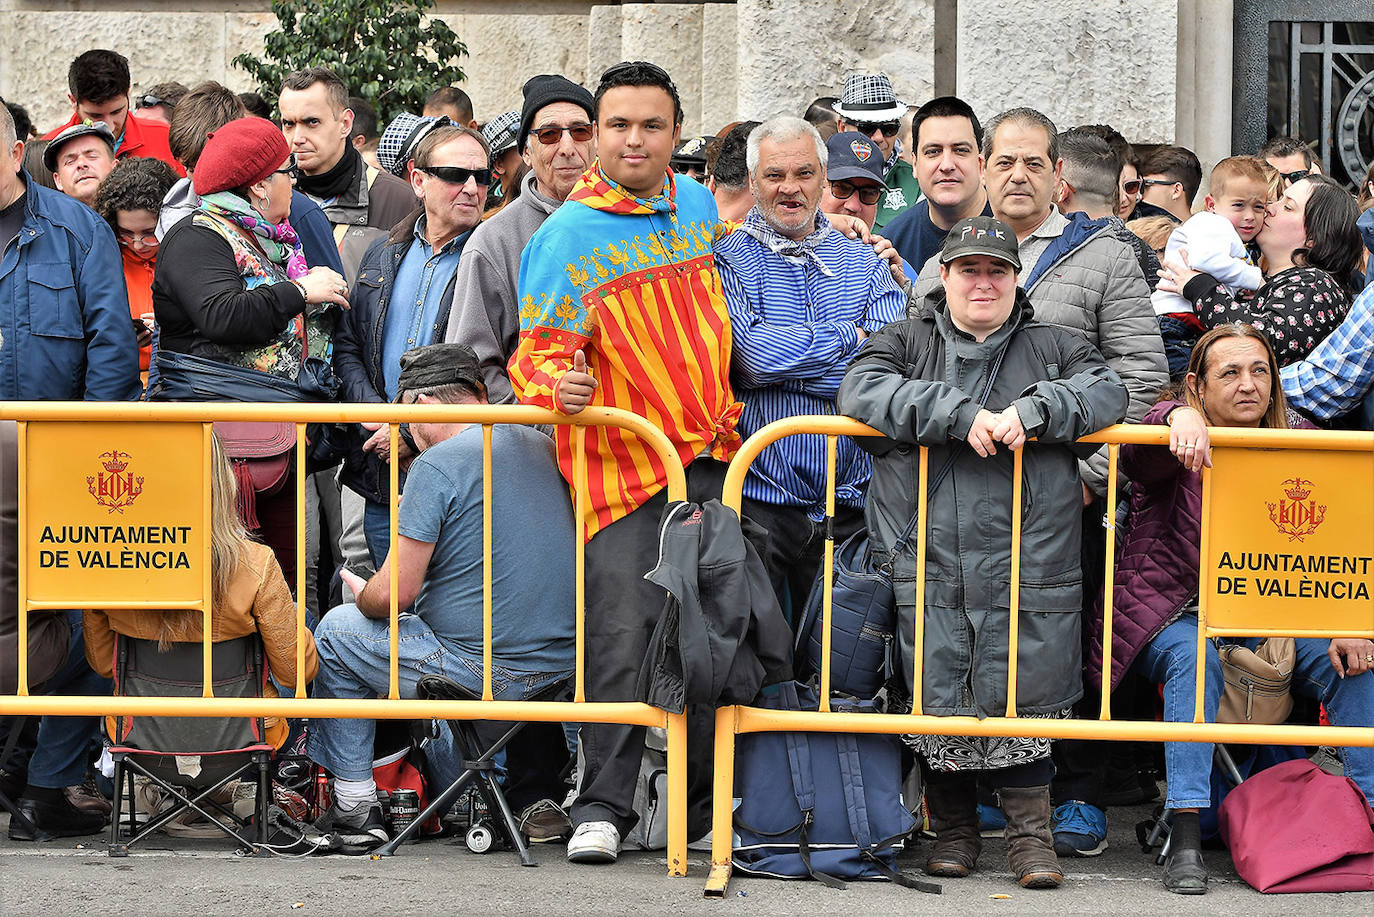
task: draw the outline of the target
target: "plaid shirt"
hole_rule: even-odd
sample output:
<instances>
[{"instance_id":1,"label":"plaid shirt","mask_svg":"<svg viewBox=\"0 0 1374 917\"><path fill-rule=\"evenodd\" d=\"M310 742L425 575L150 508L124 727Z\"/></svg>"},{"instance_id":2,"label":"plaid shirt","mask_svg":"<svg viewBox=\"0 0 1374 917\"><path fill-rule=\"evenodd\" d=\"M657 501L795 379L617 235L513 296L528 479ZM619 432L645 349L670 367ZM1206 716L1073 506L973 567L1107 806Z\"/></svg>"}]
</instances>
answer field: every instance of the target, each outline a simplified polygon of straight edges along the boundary
<instances>
[{"instance_id":1,"label":"plaid shirt","mask_svg":"<svg viewBox=\"0 0 1374 917\"><path fill-rule=\"evenodd\" d=\"M1342 323L1304 358L1281 369L1280 374L1283 390L1291 406L1316 419L1328 420L1354 411L1374 385L1374 285L1370 285L1355 299Z\"/></svg>"}]
</instances>

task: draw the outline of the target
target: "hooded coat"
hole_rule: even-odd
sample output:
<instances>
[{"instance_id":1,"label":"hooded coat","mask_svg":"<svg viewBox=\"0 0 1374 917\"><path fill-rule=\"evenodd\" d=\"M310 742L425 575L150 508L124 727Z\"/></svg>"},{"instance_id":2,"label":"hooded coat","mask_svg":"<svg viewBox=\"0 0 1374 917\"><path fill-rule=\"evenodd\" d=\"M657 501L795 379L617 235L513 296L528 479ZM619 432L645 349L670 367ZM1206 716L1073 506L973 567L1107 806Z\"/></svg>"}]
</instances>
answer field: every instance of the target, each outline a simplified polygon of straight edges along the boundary
<instances>
[{"instance_id":1,"label":"hooded coat","mask_svg":"<svg viewBox=\"0 0 1374 917\"><path fill-rule=\"evenodd\" d=\"M965 441L980 408L997 413L1014 403L1028 435L1039 442L1024 449L1017 704L1019 715L1054 715L1082 695L1080 631L1081 583L1080 551L1082 495L1077 460L1096 449L1073 441L1122 419L1129 399L1125 385L1094 348L1079 335L1033 321L1034 309L1021 288L1007 322L981 342L956 328L949 317L943 287L927 294L912 317L878 331L849 370L838 393L838 410L882 431L888 439L865 441L876 456L866 513L872 547L878 556L889 556L898 605L901 670L910 689L915 625L916 534L892 557L890 552L916 511L919 445L930 446L928 472L934 480L948 461L949 473L929 497L924 527L927 534L923 669L923 711L935 715L1000 716L1005 712L1010 620L1012 452L1001 446L993 457L980 458ZM990 370L1004 347L1006 352L986 400L979 404Z\"/></svg>"}]
</instances>

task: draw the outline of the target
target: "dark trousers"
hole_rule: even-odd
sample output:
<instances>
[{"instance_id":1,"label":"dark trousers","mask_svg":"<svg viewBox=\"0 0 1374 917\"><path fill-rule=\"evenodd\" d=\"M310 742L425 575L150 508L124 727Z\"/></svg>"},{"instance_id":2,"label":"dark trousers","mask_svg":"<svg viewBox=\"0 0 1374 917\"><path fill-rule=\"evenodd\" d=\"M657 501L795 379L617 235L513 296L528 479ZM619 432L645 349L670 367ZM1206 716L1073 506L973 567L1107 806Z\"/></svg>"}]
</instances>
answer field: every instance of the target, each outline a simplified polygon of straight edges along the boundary
<instances>
[{"instance_id":1,"label":"dark trousers","mask_svg":"<svg viewBox=\"0 0 1374 917\"><path fill-rule=\"evenodd\" d=\"M1055 776L1055 764L1051 758L1045 757L1036 760L998 769L958 771L954 772L937 770L927 767L923 768L928 784L934 787L953 787L965 782L977 780L979 784L995 791L1004 788L1025 788L1045 786L1051 783Z\"/></svg>"},{"instance_id":2,"label":"dark trousers","mask_svg":"<svg viewBox=\"0 0 1374 917\"><path fill-rule=\"evenodd\" d=\"M634 700L639 673L665 602L664 589L642 578L657 564L660 520L668 503L662 490L648 502L597 532L585 547L585 696L590 702L624 702ZM639 820L632 803L645 742L645 727L586 723L579 730L585 762L578 797L570 812L574 825L595 821L610 821L624 837ZM714 725L714 710L708 706L690 704L687 709L688 839L700 837L709 829ZM696 459L687 469L688 499L699 502L720 497L727 465L711 459Z\"/></svg>"},{"instance_id":3,"label":"dark trousers","mask_svg":"<svg viewBox=\"0 0 1374 917\"><path fill-rule=\"evenodd\" d=\"M27 783L34 787L54 789L80 784L85 777L90 750L98 735L100 719L94 716L43 716L39 721L35 744L31 751L25 748L26 743L21 739L7 768L13 773L23 772L22 763L27 752ZM77 611L55 612L68 616L71 634L67 661L52 677L31 691L32 695L109 695L112 682L96 674L86 660L81 613ZM0 751L5 744L16 717L0 717Z\"/></svg>"},{"instance_id":4,"label":"dark trousers","mask_svg":"<svg viewBox=\"0 0 1374 917\"><path fill-rule=\"evenodd\" d=\"M513 811L518 815L531 804L547 798L561 805L567 792L564 777L568 769L571 755L561 723L529 722L506 746L506 780L504 790ZM482 721L475 724L475 729L484 749L502 737L512 724L508 723Z\"/></svg>"},{"instance_id":5,"label":"dark trousers","mask_svg":"<svg viewBox=\"0 0 1374 917\"><path fill-rule=\"evenodd\" d=\"M1074 799L1101 808L1105 781L1112 743L1107 741L1061 739L1052 743L1053 758L1056 770L1052 790L1054 804L1059 805ZM1105 501L1096 498L1091 505L1085 507L1082 518L1082 565L1084 633L1090 632L1085 617L1094 613L1095 599L1104 587L1105 535L1103 520ZM1074 706L1077 718L1097 719L1100 711L1100 682L1096 684L1084 683L1084 697Z\"/></svg>"},{"instance_id":6,"label":"dark trousers","mask_svg":"<svg viewBox=\"0 0 1374 917\"><path fill-rule=\"evenodd\" d=\"M790 619L794 632L799 624L807 599L820 570L824 554L826 520L812 521L802 508L780 506L746 498L743 502L743 514L768 531L767 547L762 557L780 604L784 609L790 609ZM866 525L862 509L837 506L833 523L834 541L837 546Z\"/></svg>"}]
</instances>

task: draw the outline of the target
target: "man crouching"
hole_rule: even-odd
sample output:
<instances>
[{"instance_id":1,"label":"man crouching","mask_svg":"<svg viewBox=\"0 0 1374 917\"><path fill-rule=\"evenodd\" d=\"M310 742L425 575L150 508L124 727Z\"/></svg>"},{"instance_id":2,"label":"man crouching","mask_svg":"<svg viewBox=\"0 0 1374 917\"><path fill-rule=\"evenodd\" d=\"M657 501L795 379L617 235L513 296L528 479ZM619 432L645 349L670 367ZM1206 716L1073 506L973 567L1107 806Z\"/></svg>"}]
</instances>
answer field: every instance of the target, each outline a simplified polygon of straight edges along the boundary
<instances>
[{"instance_id":1,"label":"man crouching","mask_svg":"<svg viewBox=\"0 0 1374 917\"><path fill-rule=\"evenodd\" d=\"M420 676L438 673L480 694L483 680L483 442L481 426L462 423L413 423L409 429L420 454L411 465L397 524L399 695L414 699ZM491 483L493 592L492 689L495 700L521 700L569 677L574 667L574 528L569 493L556 466L552 441L531 427L497 425L492 432L492 467L500 470ZM388 692L390 558L369 581L343 572L358 601L331 609L315 630L321 670L314 684L316 697L369 698ZM321 719L311 722L307 753L334 777L334 804L316 823L345 852L364 852L389 840L372 775L375 720ZM448 343L416 348L402 356L397 398L400 403L483 404L488 400L478 360L470 346ZM565 755L530 754L525 761L515 742L508 746L508 767L523 777L508 795L515 811L549 811L545 799L562 794L559 774ZM442 786L457 778L463 767L446 724L440 722L438 739L428 747L431 772ZM566 750L558 724L534 724L519 736L533 745L541 733L553 732L555 744ZM537 557L539 576L527 576L523 567Z\"/></svg>"}]
</instances>

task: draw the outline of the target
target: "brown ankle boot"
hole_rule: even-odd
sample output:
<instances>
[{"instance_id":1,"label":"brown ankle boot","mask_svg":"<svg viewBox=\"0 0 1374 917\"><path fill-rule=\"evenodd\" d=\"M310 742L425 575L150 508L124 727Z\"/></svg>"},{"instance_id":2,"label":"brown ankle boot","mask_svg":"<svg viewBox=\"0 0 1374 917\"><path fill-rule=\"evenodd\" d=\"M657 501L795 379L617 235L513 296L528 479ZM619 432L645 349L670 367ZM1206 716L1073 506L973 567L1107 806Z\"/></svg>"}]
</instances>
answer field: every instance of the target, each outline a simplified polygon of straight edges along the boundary
<instances>
[{"instance_id":1,"label":"brown ankle boot","mask_svg":"<svg viewBox=\"0 0 1374 917\"><path fill-rule=\"evenodd\" d=\"M959 878L967 876L974 869L982 846L977 813L976 777L963 775L947 776L943 775L931 781L926 788L926 798L930 813L932 827L936 834L935 844L925 866L926 873L933 876Z\"/></svg>"},{"instance_id":2,"label":"brown ankle boot","mask_svg":"<svg viewBox=\"0 0 1374 917\"><path fill-rule=\"evenodd\" d=\"M1051 817L1049 786L1021 787L1005 787L998 791L1001 807L1007 821L1005 835L1008 845L1008 858L1011 870L1017 876L1022 887L1038 889L1058 887L1064 879L1053 845L1053 837L1050 829Z\"/></svg>"}]
</instances>

